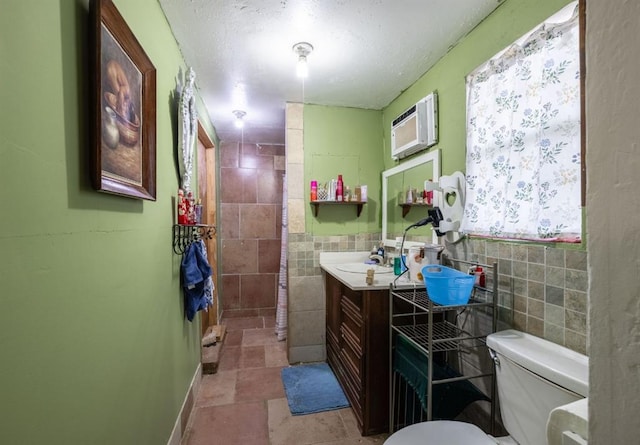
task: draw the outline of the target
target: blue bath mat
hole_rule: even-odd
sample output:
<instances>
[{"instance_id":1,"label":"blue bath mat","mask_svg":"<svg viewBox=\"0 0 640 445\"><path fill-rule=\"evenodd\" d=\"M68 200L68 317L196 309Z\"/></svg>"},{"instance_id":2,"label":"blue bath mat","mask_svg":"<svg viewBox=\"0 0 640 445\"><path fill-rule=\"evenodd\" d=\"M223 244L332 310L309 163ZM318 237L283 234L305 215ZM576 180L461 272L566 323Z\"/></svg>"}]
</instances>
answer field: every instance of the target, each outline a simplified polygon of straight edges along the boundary
<instances>
[{"instance_id":1,"label":"blue bath mat","mask_svg":"<svg viewBox=\"0 0 640 445\"><path fill-rule=\"evenodd\" d=\"M281 374L283 383L289 406L292 415L301 415L349 407L349 403L333 372L326 363L316 363L283 368Z\"/></svg>"}]
</instances>

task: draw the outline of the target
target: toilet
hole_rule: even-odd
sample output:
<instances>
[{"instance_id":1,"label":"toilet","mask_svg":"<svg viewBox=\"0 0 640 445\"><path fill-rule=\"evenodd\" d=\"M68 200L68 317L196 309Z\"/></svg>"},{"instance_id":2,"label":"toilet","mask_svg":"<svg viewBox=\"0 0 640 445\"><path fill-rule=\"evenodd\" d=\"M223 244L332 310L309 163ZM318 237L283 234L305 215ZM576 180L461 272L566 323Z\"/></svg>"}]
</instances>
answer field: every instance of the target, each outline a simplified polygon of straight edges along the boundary
<instances>
[{"instance_id":1,"label":"toilet","mask_svg":"<svg viewBox=\"0 0 640 445\"><path fill-rule=\"evenodd\" d=\"M576 431L586 431L587 410L567 409L565 415L559 415L565 405L570 406L588 396L588 357L564 347L532 335L514 330L505 330L487 336L487 345L496 364L497 387L503 424L510 436L494 438L473 424L463 422L439 420L414 424L398 430L385 441L384 445L436 445L440 444L455 445L548 445L562 444L565 434L576 435ZM576 444L587 443L586 437L576 437ZM553 410L553 427L547 428ZM582 428L575 428L575 424L581 424ZM576 412L582 413L576 417Z\"/></svg>"}]
</instances>

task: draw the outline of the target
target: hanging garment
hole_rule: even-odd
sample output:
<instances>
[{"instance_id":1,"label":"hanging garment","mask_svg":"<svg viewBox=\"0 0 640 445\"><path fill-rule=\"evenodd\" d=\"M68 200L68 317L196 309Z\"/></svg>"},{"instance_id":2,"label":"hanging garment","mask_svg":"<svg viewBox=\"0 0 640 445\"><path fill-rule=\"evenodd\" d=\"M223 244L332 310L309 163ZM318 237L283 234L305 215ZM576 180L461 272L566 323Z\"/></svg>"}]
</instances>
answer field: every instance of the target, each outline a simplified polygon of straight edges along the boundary
<instances>
[{"instance_id":1,"label":"hanging garment","mask_svg":"<svg viewBox=\"0 0 640 445\"><path fill-rule=\"evenodd\" d=\"M188 320L192 321L197 311L208 308L208 301L205 291L206 280L211 277L211 268L206 258L203 254L198 242L194 242L188 246L182 258L181 269L182 284L185 302L185 312Z\"/></svg>"},{"instance_id":2,"label":"hanging garment","mask_svg":"<svg viewBox=\"0 0 640 445\"><path fill-rule=\"evenodd\" d=\"M208 307L213 305L213 298L214 284L211 276L210 276L205 280L204 293L207 300L207 306L204 310L208 310ZM201 249L202 255L206 260L208 258L206 246L205 242L203 240L199 240L198 243Z\"/></svg>"}]
</instances>

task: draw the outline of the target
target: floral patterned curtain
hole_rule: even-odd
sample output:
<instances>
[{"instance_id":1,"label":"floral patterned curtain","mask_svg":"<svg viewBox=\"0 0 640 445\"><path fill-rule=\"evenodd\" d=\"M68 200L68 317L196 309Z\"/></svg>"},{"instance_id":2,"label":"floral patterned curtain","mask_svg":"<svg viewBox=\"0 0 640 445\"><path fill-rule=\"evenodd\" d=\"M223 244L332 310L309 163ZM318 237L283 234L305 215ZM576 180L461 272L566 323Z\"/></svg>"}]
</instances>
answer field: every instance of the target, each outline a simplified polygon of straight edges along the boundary
<instances>
[{"instance_id":1,"label":"floral patterned curtain","mask_svg":"<svg viewBox=\"0 0 640 445\"><path fill-rule=\"evenodd\" d=\"M582 222L581 198L580 84L579 32L577 7L571 4L570 18L561 22L546 22L467 76L467 153L466 164L467 196L461 230L467 233L484 236L518 239L575 242L580 242Z\"/></svg>"}]
</instances>

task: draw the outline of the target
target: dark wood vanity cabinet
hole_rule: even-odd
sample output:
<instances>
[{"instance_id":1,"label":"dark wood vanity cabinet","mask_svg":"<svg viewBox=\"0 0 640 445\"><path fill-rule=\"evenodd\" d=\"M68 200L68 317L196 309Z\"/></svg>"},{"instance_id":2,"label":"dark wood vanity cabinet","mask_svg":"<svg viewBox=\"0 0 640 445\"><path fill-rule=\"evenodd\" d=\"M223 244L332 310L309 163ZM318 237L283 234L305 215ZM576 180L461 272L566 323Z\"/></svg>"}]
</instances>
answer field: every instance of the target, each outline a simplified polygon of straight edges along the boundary
<instances>
[{"instance_id":1,"label":"dark wood vanity cabinet","mask_svg":"<svg viewBox=\"0 0 640 445\"><path fill-rule=\"evenodd\" d=\"M327 360L341 385L352 407L362 435L371 435L388 431L389 403L389 289L365 290L354 290L343 284L330 274L325 273L326 305L326 336Z\"/></svg>"}]
</instances>

